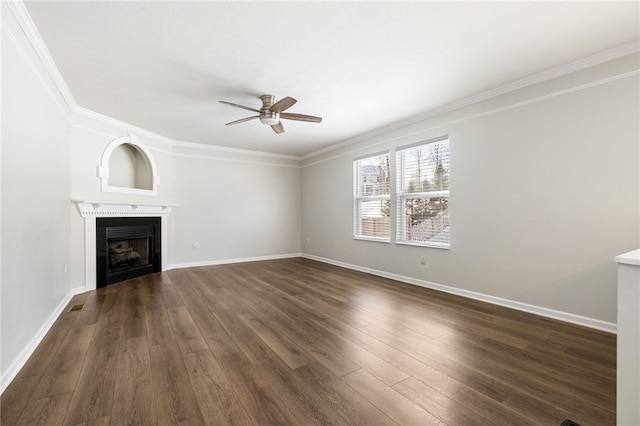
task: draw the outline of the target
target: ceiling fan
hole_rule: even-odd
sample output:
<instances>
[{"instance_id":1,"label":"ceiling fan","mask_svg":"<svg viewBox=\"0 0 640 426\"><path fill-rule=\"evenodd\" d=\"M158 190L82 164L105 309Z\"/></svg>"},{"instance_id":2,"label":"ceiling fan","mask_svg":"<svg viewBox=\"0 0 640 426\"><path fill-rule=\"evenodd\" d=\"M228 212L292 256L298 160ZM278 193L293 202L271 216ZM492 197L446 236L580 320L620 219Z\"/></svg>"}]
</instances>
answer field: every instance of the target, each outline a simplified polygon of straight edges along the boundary
<instances>
[{"instance_id":1,"label":"ceiling fan","mask_svg":"<svg viewBox=\"0 0 640 426\"><path fill-rule=\"evenodd\" d=\"M276 102L276 97L272 95L263 95L259 97L262 101L262 109L257 109L225 101L218 101L221 103L243 109L259 113L259 115L244 118L227 123L225 125L232 125L259 118L261 123L266 124L271 126L275 133L279 134L285 131L280 119L284 119L320 123L323 119L320 117L302 114L284 112L296 103L296 99L290 97L286 97Z\"/></svg>"}]
</instances>

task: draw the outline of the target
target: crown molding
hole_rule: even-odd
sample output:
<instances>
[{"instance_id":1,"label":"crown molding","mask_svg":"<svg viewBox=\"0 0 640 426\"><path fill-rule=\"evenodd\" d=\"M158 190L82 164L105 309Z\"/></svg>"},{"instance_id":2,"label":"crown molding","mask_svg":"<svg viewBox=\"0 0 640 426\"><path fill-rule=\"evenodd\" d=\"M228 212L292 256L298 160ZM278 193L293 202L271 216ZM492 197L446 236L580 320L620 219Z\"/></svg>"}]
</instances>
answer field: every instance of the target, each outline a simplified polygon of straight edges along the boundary
<instances>
[{"instance_id":1,"label":"crown molding","mask_svg":"<svg viewBox=\"0 0 640 426\"><path fill-rule=\"evenodd\" d=\"M177 141L79 106L74 99L28 12L22 0L3 1L12 13L46 70L71 112L117 127L123 127L135 133L175 146L203 149L240 154L301 161L376 137L449 112L543 82L635 53L640 52L640 40L636 40L540 73L447 104L395 123L319 149L300 156L239 149L201 143Z\"/></svg>"},{"instance_id":2,"label":"crown molding","mask_svg":"<svg viewBox=\"0 0 640 426\"><path fill-rule=\"evenodd\" d=\"M362 151L362 147L356 146L357 142L370 141L365 148L369 150L377 146L395 143L399 141L404 145L408 140L423 141L425 137L429 138L429 131L435 128L445 128L454 124L463 122L521 107L590 88L613 82L619 80L632 77L640 76L640 68L634 70L554 92L540 96L509 104L501 107L493 108L477 113L439 123L434 126L423 127L415 131L408 131L388 137L380 137L375 143L370 140L380 136L387 135L397 128L388 127L379 133L374 132L359 136L357 140L344 141L340 146L332 145L325 148L327 152L335 152L330 156L325 156L315 161L305 162L302 167L312 166L327 161L342 157ZM348 148L336 153L335 151L340 148Z\"/></svg>"},{"instance_id":3,"label":"crown molding","mask_svg":"<svg viewBox=\"0 0 640 426\"><path fill-rule=\"evenodd\" d=\"M80 106L76 103L41 36L29 14L22 0L3 1L8 7L26 37L51 80L62 97L69 112L116 127L125 129L129 132L174 146L178 146L240 154L299 161L301 157L292 155L276 154L266 152L237 149L199 143L175 141L164 136Z\"/></svg>"},{"instance_id":4,"label":"crown molding","mask_svg":"<svg viewBox=\"0 0 640 426\"><path fill-rule=\"evenodd\" d=\"M174 146L179 147L190 148L235 154L264 157L294 161L301 161L302 157L294 155L273 153L267 152L236 148L192 142L184 141L174 141Z\"/></svg>"},{"instance_id":5,"label":"crown molding","mask_svg":"<svg viewBox=\"0 0 640 426\"><path fill-rule=\"evenodd\" d=\"M101 122L101 123L124 129L132 133L162 142L172 146L175 145L175 141L169 138L136 126L132 125L128 123L96 112L80 106L76 106L73 113L87 118Z\"/></svg>"},{"instance_id":6,"label":"crown molding","mask_svg":"<svg viewBox=\"0 0 640 426\"><path fill-rule=\"evenodd\" d=\"M70 112L74 112L77 107L77 105L72 95L48 50L41 36L29 14L22 0L16 0L3 2L7 5L32 47L58 91L64 100Z\"/></svg>"},{"instance_id":7,"label":"crown molding","mask_svg":"<svg viewBox=\"0 0 640 426\"><path fill-rule=\"evenodd\" d=\"M533 75L465 98L450 103L430 110L423 113L349 139L341 141L301 156L302 160L325 154L350 145L365 141L374 137L383 135L391 131L406 127L419 122L427 120L458 109L485 101L512 92L557 78L629 55L640 52L640 39L616 47Z\"/></svg>"},{"instance_id":8,"label":"crown molding","mask_svg":"<svg viewBox=\"0 0 640 426\"><path fill-rule=\"evenodd\" d=\"M439 108L433 110L432 115L437 115L454 110L490 99L512 92L570 74L579 71L623 57L640 51L640 39L632 42L610 49L601 52L524 78L451 103ZM418 116L414 118L413 122L421 120L416 118L422 116Z\"/></svg>"},{"instance_id":9,"label":"crown molding","mask_svg":"<svg viewBox=\"0 0 640 426\"><path fill-rule=\"evenodd\" d=\"M230 153L288 160L300 161L301 157L292 155L271 153L267 152L242 149L199 143L183 141L178 141L130 124L126 122L101 114L83 107L77 106L73 112L78 115L109 125L126 130L132 133L164 143L172 147L179 147Z\"/></svg>"}]
</instances>

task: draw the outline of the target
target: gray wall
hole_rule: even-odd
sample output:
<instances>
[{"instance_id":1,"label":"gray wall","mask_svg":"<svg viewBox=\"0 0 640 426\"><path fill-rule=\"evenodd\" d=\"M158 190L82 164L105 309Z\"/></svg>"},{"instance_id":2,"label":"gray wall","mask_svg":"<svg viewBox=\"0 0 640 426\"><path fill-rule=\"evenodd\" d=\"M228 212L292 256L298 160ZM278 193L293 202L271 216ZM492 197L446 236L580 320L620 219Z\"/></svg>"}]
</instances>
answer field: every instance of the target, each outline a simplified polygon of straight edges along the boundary
<instances>
[{"instance_id":1,"label":"gray wall","mask_svg":"<svg viewBox=\"0 0 640 426\"><path fill-rule=\"evenodd\" d=\"M68 269L70 257L70 129L68 114L58 96L42 78L42 74L30 45L21 39L22 33L3 4L2 81L1 231L1 372L3 376L43 327L70 290Z\"/></svg>"},{"instance_id":2,"label":"gray wall","mask_svg":"<svg viewBox=\"0 0 640 426\"><path fill-rule=\"evenodd\" d=\"M174 153L174 176L173 181L175 200L178 205L171 217L171 251L170 262L174 265L183 266L269 257L300 255L301 205L301 171L297 161L246 155L239 156L218 151L211 151L176 147ZM200 243L200 249L194 250L191 245L195 242Z\"/></svg>"},{"instance_id":3,"label":"gray wall","mask_svg":"<svg viewBox=\"0 0 640 426\"><path fill-rule=\"evenodd\" d=\"M303 171L303 218L302 245L304 253L342 263L437 284L612 323L616 322L616 271L613 256L640 247L640 181L638 56L634 55L618 60L390 131L383 131L337 151L306 159ZM451 250L404 246L352 239L352 160L357 156L449 134L451 153ZM421 256L426 257L426 266L419 265Z\"/></svg>"}]
</instances>

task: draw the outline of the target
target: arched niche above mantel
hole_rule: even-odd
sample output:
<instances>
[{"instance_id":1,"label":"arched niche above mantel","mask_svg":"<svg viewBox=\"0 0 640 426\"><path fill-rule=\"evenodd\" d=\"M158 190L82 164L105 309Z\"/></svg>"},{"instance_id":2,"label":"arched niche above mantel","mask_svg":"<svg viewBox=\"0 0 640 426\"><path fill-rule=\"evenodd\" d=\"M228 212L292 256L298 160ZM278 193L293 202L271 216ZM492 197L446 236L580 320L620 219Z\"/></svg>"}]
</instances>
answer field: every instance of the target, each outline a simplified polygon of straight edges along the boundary
<instances>
[{"instance_id":1,"label":"arched niche above mantel","mask_svg":"<svg viewBox=\"0 0 640 426\"><path fill-rule=\"evenodd\" d=\"M101 192L110 192L145 195L157 195L157 187L159 183L159 178L155 161L149 149L133 134L117 138L110 142L103 152L98 172L101 183Z\"/></svg>"}]
</instances>

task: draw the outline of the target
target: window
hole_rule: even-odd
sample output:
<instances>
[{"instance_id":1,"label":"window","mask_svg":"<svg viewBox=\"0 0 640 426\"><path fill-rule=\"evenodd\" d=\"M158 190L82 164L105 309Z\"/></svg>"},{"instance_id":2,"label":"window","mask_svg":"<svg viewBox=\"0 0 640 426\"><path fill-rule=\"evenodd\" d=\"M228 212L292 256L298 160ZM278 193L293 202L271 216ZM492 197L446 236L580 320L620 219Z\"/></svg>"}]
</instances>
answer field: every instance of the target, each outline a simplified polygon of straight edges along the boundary
<instances>
[{"instance_id":1,"label":"window","mask_svg":"<svg viewBox=\"0 0 640 426\"><path fill-rule=\"evenodd\" d=\"M354 160L353 165L354 181L354 211L353 230L354 237L388 242L390 238L390 183L389 152Z\"/></svg>"},{"instance_id":2,"label":"window","mask_svg":"<svg viewBox=\"0 0 640 426\"><path fill-rule=\"evenodd\" d=\"M438 139L420 144L401 148L396 151L398 176L397 183L397 210L396 227L398 243L443 248L449 248L449 139Z\"/></svg>"}]
</instances>

